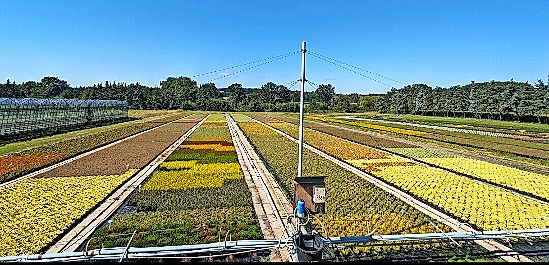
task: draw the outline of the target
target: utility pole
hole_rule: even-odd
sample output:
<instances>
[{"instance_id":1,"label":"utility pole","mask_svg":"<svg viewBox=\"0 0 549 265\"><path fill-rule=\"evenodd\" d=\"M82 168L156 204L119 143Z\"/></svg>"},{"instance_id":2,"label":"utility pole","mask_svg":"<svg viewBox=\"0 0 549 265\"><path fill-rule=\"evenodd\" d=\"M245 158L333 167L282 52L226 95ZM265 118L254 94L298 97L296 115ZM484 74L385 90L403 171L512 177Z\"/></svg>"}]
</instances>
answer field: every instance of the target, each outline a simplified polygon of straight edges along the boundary
<instances>
[{"instance_id":1,"label":"utility pole","mask_svg":"<svg viewBox=\"0 0 549 265\"><path fill-rule=\"evenodd\" d=\"M305 82L307 81L305 78L305 65L306 47L306 43L304 40L302 43L302 50L301 48L302 56L302 65L301 82L300 105L300 109L299 132L299 144L298 167L298 174L297 178L302 177L302 170L303 148L303 140L304 130L303 126L304 114L304 98Z\"/></svg>"}]
</instances>

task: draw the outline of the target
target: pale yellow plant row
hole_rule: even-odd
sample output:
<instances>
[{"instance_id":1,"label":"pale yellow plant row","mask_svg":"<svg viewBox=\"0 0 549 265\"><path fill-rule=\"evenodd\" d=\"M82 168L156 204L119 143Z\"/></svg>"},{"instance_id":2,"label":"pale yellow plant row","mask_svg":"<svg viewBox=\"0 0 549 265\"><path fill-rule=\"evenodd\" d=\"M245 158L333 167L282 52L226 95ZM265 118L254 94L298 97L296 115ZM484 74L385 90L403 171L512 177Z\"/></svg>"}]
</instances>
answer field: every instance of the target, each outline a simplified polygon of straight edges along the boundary
<instances>
[{"instance_id":1,"label":"pale yellow plant row","mask_svg":"<svg viewBox=\"0 0 549 265\"><path fill-rule=\"evenodd\" d=\"M376 163L389 162L387 163L396 162L407 162L411 161L411 160L404 158L399 157L392 155L386 158L376 159L358 159L354 160L352 159L346 160L346 162L356 167L360 167L366 165Z\"/></svg>"},{"instance_id":2,"label":"pale yellow plant row","mask_svg":"<svg viewBox=\"0 0 549 265\"><path fill-rule=\"evenodd\" d=\"M28 254L34 254L49 243L71 225L76 220L80 218L122 183L136 173L137 169L132 169L121 175L65 177L39 178L30 178L1 189L0 190L0 236L0 256L17 255L22 251Z\"/></svg>"},{"instance_id":3,"label":"pale yellow plant row","mask_svg":"<svg viewBox=\"0 0 549 265\"><path fill-rule=\"evenodd\" d=\"M230 137L195 137L191 138L187 138L184 142L184 144L193 143L193 142L202 141L224 141L233 143L232 142L232 138Z\"/></svg>"},{"instance_id":4,"label":"pale yellow plant row","mask_svg":"<svg viewBox=\"0 0 549 265\"><path fill-rule=\"evenodd\" d=\"M407 230L411 230L415 233L423 233L434 232L430 230L424 231L430 226L419 226L412 220L402 214L394 213L384 213L382 214L356 214L344 216L337 216L329 214L325 214L319 215L315 218L312 221L323 236L328 237L339 237L363 235L369 234L376 228L376 234L384 234L390 231Z\"/></svg>"},{"instance_id":5,"label":"pale yellow plant row","mask_svg":"<svg viewBox=\"0 0 549 265\"><path fill-rule=\"evenodd\" d=\"M239 179L244 176L238 163L224 163L196 164L195 160L193 165L191 161L174 161L170 162L162 162L161 167L176 169L190 168L185 170L167 171L161 171L154 173L150 180L141 188L145 190L171 190L195 188L216 187L222 187L225 180L232 179Z\"/></svg>"},{"instance_id":6,"label":"pale yellow plant row","mask_svg":"<svg viewBox=\"0 0 549 265\"><path fill-rule=\"evenodd\" d=\"M468 178L459 176L455 174L432 168L418 165L414 166L403 166L381 167L379 171L372 173L388 182L392 183L404 190L447 211L457 217L476 225L484 230L531 229L549 227L549 220L542 218L549 215L549 205L540 203L488 185L477 182Z\"/></svg>"},{"instance_id":7,"label":"pale yellow plant row","mask_svg":"<svg viewBox=\"0 0 549 265\"><path fill-rule=\"evenodd\" d=\"M461 157L457 157L455 158L422 158L421 160L441 167L450 169L495 183L530 193L549 200L549 176L539 174L518 169L510 167L473 159Z\"/></svg>"}]
</instances>

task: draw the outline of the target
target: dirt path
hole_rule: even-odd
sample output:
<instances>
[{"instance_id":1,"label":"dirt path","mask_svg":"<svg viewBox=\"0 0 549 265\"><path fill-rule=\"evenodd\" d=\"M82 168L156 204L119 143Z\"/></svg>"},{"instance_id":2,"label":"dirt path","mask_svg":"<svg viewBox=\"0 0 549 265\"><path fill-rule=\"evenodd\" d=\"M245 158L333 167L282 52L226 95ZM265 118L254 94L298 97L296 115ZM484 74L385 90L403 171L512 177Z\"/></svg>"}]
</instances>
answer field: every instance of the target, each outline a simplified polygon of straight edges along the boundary
<instances>
[{"instance_id":1,"label":"dirt path","mask_svg":"<svg viewBox=\"0 0 549 265\"><path fill-rule=\"evenodd\" d=\"M243 133L230 115L226 114L226 118L235 149L249 189L252 193L252 198L254 209L258 217L262 231L266 239L287 240L290 236L287 231L285 224L288 214L292 212L292 205L285 197L273 177L266 168ZM291 257L287 248L280 248L272 251L271 261L276 262L286 262L291 261Z\"/></svg>"}]
</instances>

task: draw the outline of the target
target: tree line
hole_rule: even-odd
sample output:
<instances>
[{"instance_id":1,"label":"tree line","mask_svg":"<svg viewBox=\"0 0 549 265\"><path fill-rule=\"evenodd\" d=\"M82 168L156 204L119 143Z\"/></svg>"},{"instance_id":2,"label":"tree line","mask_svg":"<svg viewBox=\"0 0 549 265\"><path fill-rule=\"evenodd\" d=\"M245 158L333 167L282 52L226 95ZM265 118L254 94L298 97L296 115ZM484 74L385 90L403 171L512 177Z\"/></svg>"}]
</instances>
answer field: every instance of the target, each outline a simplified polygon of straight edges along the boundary
<instances>
[{"instance_id":1,"label":"tree line","mask_svg":"<svg viewBox=\"0 0 549 265\"><path fill-rule=\"evenodd\" d=\"M434 88L424 84L407 85L399 89L393 88L385 94L372 94L364 95L356 93L346 94L335 93L335 87L330 84L321 84L313 91L306 91L304 95L305 112L344 112L377 111L385 113L429 115L459 117L467 117L549 123L549 86L540 79L533 85L526 82L511 81L494 81L453 86L446 88L435 86ZM9 80L4 84L0 84L0 97L27 98L98 99L103 100L126 100L130 109L172 109L222 111L254 111L299 112L300 91L291 90L284 85L267 82L259 88L249 89L236 82L226 88L217 88L214 83L200 84L188 77L167 77L159 86L151 87L136 83L127 84L108 81L84 87L71 87L67 81L54 77L44 77L39 82L29 81L18 84Z\"/></svg>"},{"instance_id":2,"label":"tree line","mask_svg":"<svg viewBox=\"0 0 549 265\"><path fill-rule=\"evenodd\" d=\"M160 86L151 87L136 83L131 84L111 82L100 83L89 86L71 87L68 82L57 77L43 77L39 82L29 81L17 84L8 79L5 84L0 84L0 97L21 98L50 98L71 99L126 100L130 109L172 109L222 111L254 111L299 112L300 91L294 91L283 85L268 82L259 88L253 89L246 89L240 83L235 83L226 88L217 88L214 83L200 84L188 77L180 77L170 77L160 82ZM378 95L360 95L355 93L348 95L335 93L335 88L330 84L319 84L315 91L306 91L303 98L306 103L306 111L313 112L335 111L344 112L351 112L375 110Z\"/></svg>"},{"instance_id":3,"label":"tree line","mask_svg":"<svg viewBox=\"0 0 549 265\"><path fill-rule=\"evenodd\" d=\"M383 113L412 114L457 117L465 117L521 121L528 122L549 123L549 86L540 79L533 85L526 82L517 82L512 79L508 81L494 81L477 83L473 81L469 84L461 86L460 85L444 88L437 86L433 88L424 84L412 84L399 89L394 88L378 99L377 110Z\"/></svg>"}]
</instances>

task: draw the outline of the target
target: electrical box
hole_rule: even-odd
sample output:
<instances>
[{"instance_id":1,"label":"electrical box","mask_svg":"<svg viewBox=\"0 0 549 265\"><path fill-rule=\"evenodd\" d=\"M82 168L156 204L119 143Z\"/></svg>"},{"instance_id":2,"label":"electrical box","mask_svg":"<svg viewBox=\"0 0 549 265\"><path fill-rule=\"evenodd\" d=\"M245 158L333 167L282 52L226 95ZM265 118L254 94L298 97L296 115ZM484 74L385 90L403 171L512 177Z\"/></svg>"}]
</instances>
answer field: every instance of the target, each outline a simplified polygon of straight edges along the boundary
<instances>
[{"instance_id":1,"label":"electrical box","mask_svg":"<svg viewBox=\"0 0 549 265\"><path fill-rule=\"evenodd\" d=\"M324 213L326 196L325 189L325 181L324 183L325 176L320 176L308 177L304 176L304 177L295 178L294 181L295 192L294 193L294 205L297 205L297 202L301 199L303 199L305 203L305 207L309 209L312 214Z\"/></svg>"}]
</instances>

